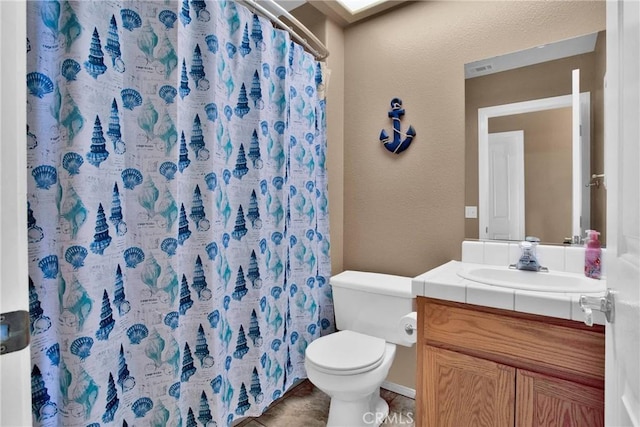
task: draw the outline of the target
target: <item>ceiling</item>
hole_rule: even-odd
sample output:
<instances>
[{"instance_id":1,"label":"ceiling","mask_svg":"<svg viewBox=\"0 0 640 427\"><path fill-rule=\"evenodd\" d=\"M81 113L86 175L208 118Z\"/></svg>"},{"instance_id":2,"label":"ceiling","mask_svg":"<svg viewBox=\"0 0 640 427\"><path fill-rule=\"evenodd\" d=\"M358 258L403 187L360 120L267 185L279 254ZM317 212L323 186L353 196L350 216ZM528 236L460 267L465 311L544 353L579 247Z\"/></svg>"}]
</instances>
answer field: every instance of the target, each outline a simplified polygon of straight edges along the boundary
<instances>
[{"instance_id":1,"label":"ceiling","mask_svg":"<svg viewBox=\"0 0 640 427\"><path fill-rule=\"evenodd\" d=\"M344 27L361 20L407 2L407 0L369 0L370 5L364 5L365 0L282 0L276 0L274 1L287 10L290 11L307 3L315 8L338 24ZM346 4L352 4L351 8Z\"/></svg>"},{"instance_id":2,"label":"ceiling","mask_svg":"<svg viewBox=\"0 0 640 427\"><path fill-rule=\"evenodd\" d=\"M277 3L281 6L289 11L291 11L297 7L302 5L306 3L306 1L304 0L276 0L276 4Z\"/></svg>"},{"instance_id":3,"label":"ceiling","mask_svg":"<svg viewBox=\"0 0 640 427\"><path fill-rule=\"evenodd\" d=\"M288 11L290 11L300 6L305 3L306 3L306 0L276 0L275 2L279 4L281 6Z\"/></svg>"}]
</instances>

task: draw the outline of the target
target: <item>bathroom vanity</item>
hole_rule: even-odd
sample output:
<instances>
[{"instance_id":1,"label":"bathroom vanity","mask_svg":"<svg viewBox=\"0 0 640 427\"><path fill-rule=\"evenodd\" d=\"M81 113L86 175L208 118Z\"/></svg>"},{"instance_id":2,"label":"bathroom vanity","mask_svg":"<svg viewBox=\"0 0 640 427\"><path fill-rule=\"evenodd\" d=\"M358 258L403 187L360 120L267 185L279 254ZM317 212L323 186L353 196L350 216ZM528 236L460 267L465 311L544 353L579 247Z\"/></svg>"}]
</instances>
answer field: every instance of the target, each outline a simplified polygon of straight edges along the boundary
<instances>
[{"instance_id":1,"label":"bathroom vanity","mask_svg":"<svg viewBox=\"0 0 640 427\"><path fill-rule=\"evenodd\" d=\"M417 425L426 426L562 426L604 426L604 328L600 325L591 328L576 322L426 298L418 298L418 324L420 329L418 339Z\"/></svg>"},{"instance_id":2,"label":"bathroom vanity","mask_svg":"<svg viewBox=\"0 0 640 427\"><path fill-rule=\"evenodd\" d=\"M482 284L460 276L458 272L470 263L452 261L413 279L413 293L417 298L418 313L416 426L510 426L604 426L604 384L605 350L604 317L594 312L594 326L586 326L578 302L580 293L564 292L544 292ZM503 265L508 265L510 248L498 248L499 254L486 252L496 249L495 244L480 248L481 242L463 242L463 258L486 267L486 260L498 260L497 267L502 264L502 253L507 258ZM562 255L562 271L571 275L572 253L565 254L563 247L552 248L556 261ZM464 246L473 243L471 250Z\"/></svg>"}]
</instances>

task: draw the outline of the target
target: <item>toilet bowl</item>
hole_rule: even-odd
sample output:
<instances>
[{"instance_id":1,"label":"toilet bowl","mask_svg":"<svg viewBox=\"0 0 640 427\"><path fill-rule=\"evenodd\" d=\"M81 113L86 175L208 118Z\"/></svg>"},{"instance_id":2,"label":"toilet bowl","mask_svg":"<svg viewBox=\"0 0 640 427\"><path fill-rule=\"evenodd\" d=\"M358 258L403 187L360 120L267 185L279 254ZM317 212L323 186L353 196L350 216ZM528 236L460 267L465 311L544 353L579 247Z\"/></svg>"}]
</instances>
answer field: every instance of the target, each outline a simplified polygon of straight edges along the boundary
<instances>
[{"instance_id":1,"label":"toilet bowl","mask_svg":"<svg viewBox=\"0 0 640 427\"><path fill-rule=\"evenodd\" d=\"M346 271L331 278L336 325L340 331L320 338L309 344L306 350L305 366L309 380L331 398L327 427L378 427L388 415L388 405L380 396L380 387L386 378L396 353L396 344L410 346L415 343L415 336L410 336L399 326L401 318L414 310L415 301L411 293L411 278L364 272Z\"/></svg>"},{"instance_id":2,"label":"toilet bowl","mask_svg":"<svg viewBox=\"0 0 640 427\"><path fill-rule=\"evenodd\" d=\"M389 406L380 396L379 390L388 373L396 352L396 344L388 343L381 339L346 330L318 339L309 345L306 352L305 366L309 380L317 387L331 397L329 416L327 426L342 427L378 426L388 416Z\"/></svg>"}]
</instances>

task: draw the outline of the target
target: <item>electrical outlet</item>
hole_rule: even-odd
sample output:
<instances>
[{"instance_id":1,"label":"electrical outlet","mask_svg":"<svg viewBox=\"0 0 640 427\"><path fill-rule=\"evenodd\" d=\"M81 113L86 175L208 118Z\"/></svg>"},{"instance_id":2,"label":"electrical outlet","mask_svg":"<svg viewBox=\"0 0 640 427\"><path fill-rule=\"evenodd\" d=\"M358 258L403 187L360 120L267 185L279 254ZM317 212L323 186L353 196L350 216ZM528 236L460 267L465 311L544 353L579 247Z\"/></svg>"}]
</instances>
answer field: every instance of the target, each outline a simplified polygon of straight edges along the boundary
<instances>
[{"instance_id":1,"label":"electrical outlet","mask_svg":"<svg viewBox=\"0 0 640 427\"><path fill-rule=\"evenodd\" d=\"M477 218L477 207L475 206L465 206L465 218Z\"/></svg>"}]
</instances>

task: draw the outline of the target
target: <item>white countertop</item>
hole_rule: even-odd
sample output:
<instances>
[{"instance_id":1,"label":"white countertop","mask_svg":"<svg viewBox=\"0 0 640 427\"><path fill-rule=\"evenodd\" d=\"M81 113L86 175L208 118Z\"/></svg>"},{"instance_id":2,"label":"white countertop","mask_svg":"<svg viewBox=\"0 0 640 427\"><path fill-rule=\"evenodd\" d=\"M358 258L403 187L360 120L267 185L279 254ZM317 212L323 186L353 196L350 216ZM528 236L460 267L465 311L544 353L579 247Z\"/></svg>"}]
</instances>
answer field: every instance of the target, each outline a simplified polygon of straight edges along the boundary
<instances>
[{"instance_id":1,"label":"white countertop","mask_svg":"<svg viewBox=\"0 0 640 427\"><path fill-rule=\"evenodd\" d=\"M456 273L464 266L474 265L473 263L450 261L412 279L412 292L414 296L420 296L489 307L584 322L584 315L579 305L580 293L543 292L522 290L484 284L462 278ZM593 324L605 325L605 320L603 313L593 310ZM606 283L603 279L602 284L605 290ZM602 294L588 294L593 296ZM487 264L475 264L481 266Z\"/></svg>"}]
</instances>

